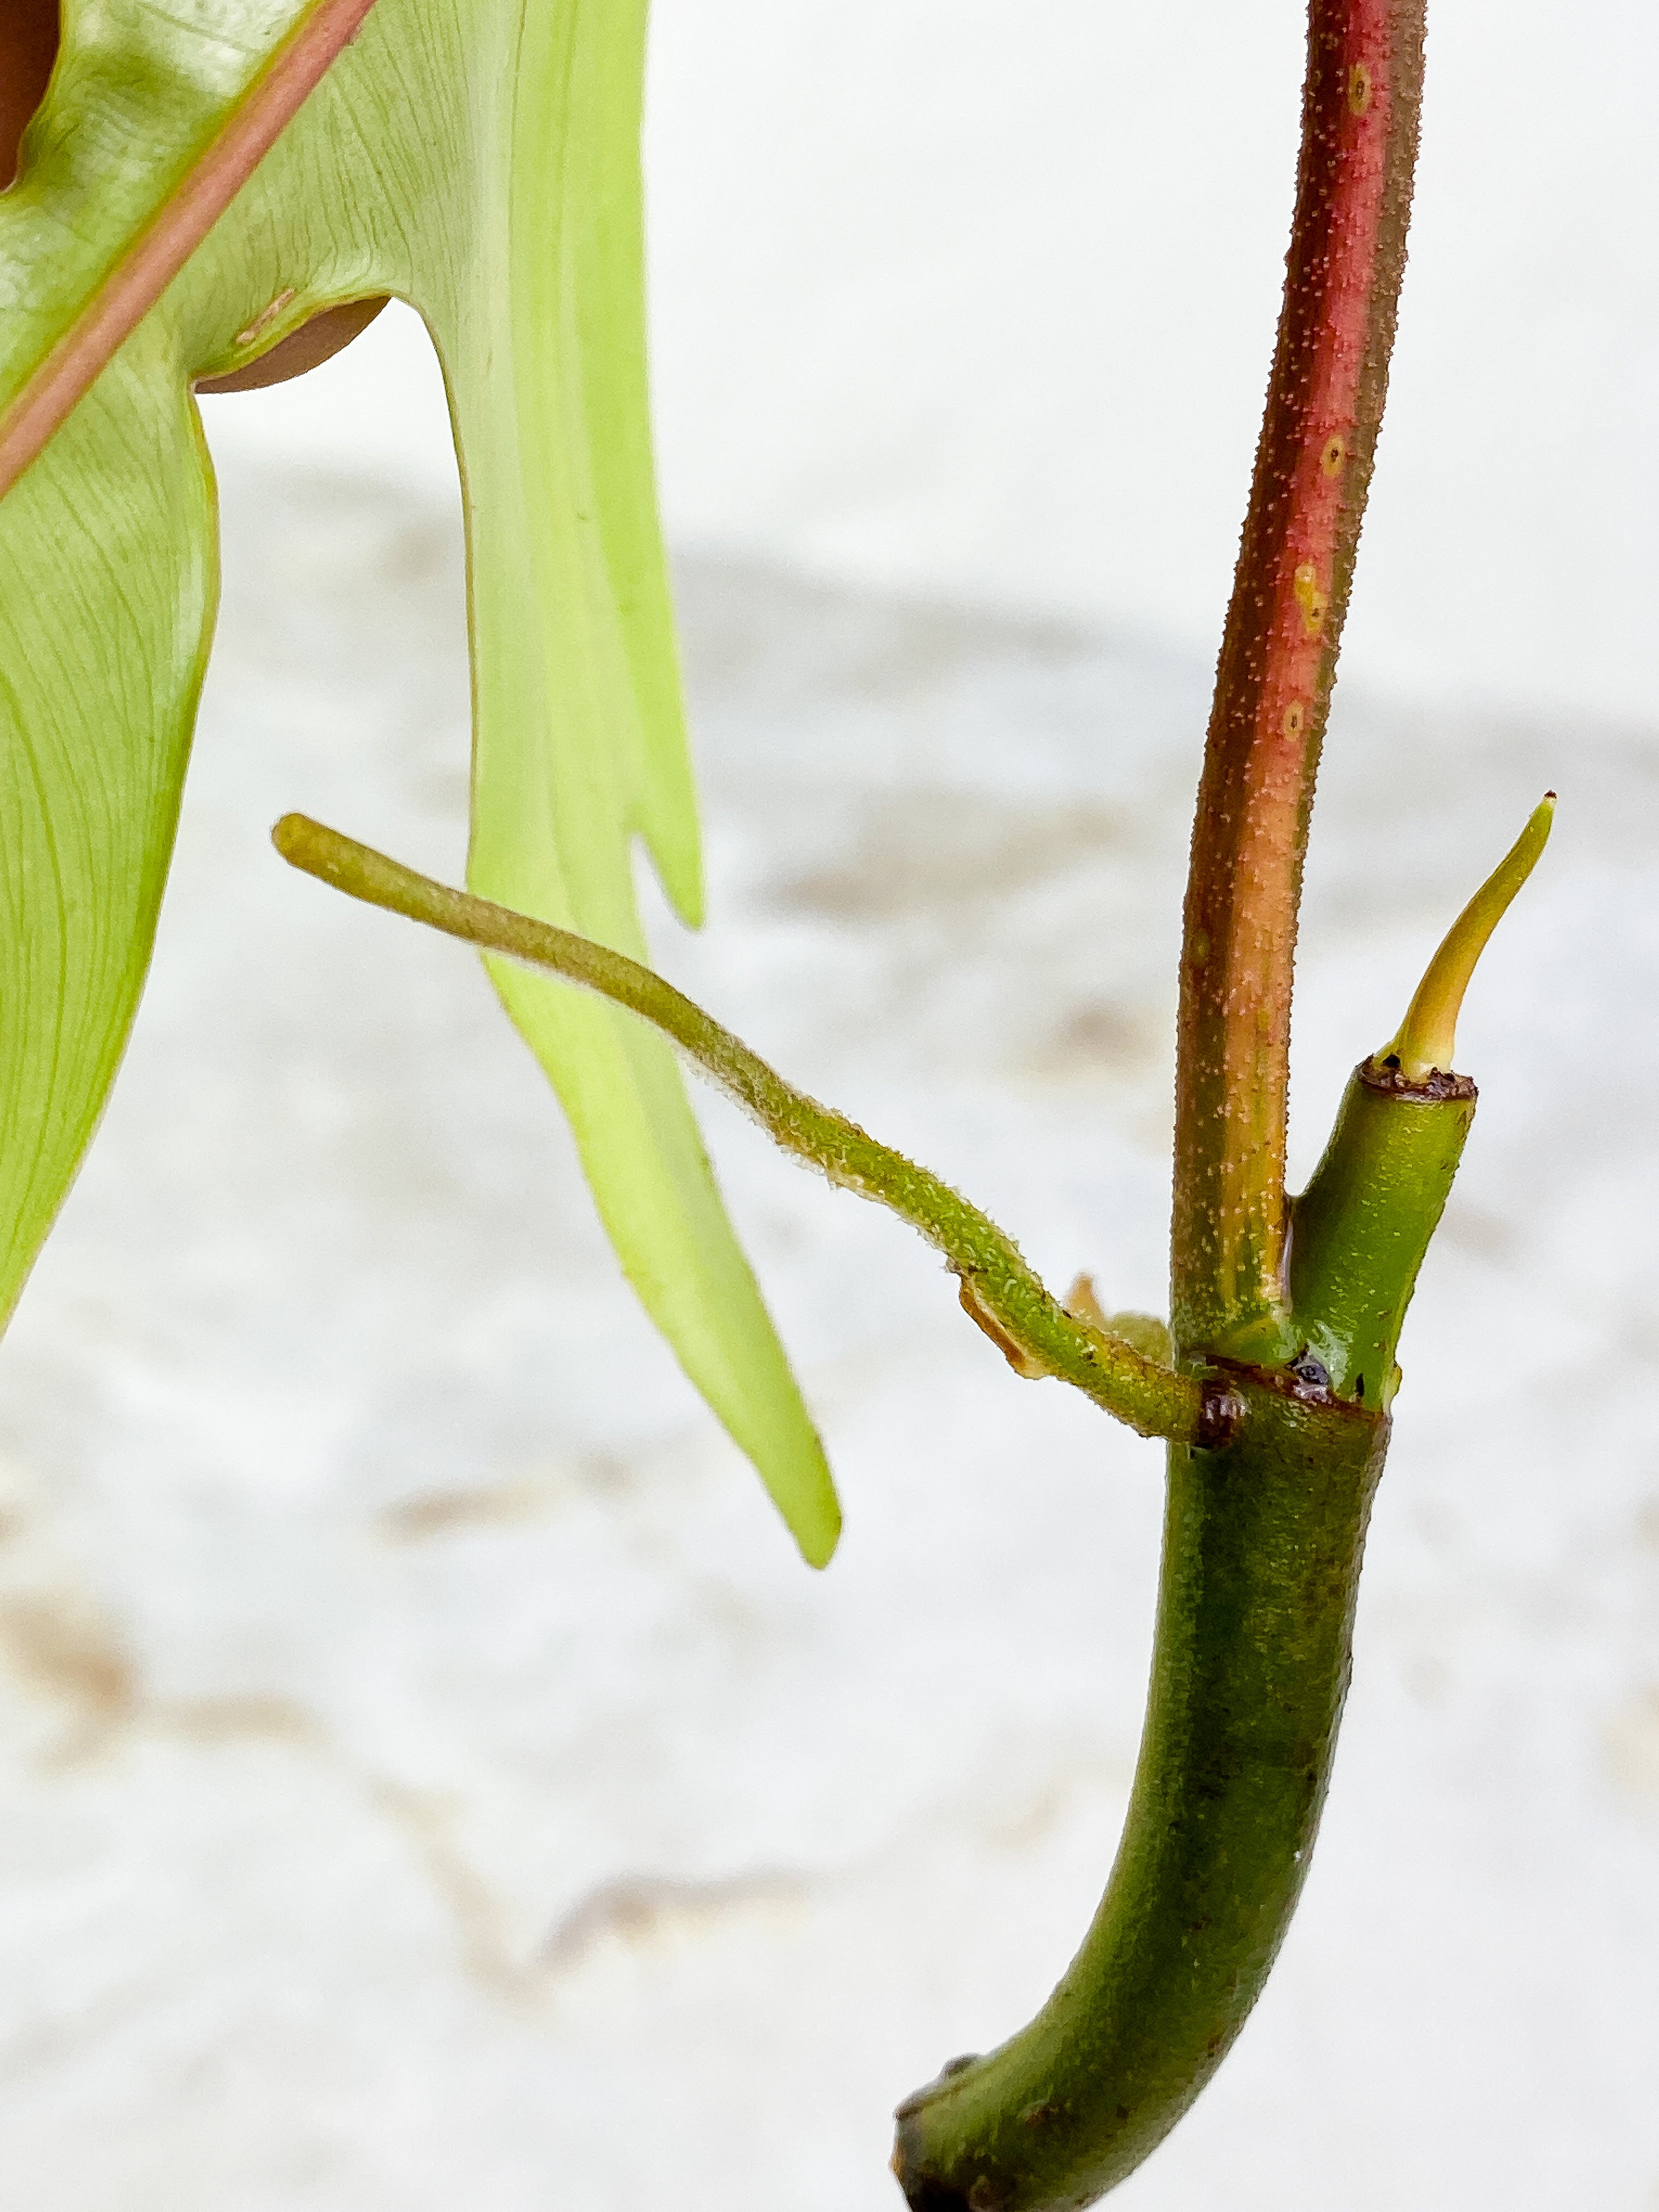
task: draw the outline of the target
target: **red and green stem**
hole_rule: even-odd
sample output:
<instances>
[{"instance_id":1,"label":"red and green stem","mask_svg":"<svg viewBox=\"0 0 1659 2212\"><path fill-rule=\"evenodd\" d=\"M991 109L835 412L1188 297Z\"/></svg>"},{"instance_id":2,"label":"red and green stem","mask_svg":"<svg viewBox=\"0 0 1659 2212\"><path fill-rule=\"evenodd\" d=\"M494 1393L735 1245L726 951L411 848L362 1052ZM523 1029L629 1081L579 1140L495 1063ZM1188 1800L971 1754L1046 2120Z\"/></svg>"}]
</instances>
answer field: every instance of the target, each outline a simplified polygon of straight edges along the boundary
<instances>
[{"instance_id":1,"label":"red and green stem","mask_svg":"<svg viewBox=\"0 0 1659 2212\"><path fill-rule=\"evenodd\" d=\"M1385 1361L1462 1144L1472 1100L1361 1088L1346 1114L1297 1254L1309 1286L1333 1293L1330 1336L1345 1352L1335 1375L1300 1340L1286 1286L1285 1135L1291 990L1298 901L1315 775L1386 385L1415 156L1422 45L1421 0L1311 0L1303 145L1283 314L1211 721L1193 846L1182 971L1172 1264L1172 1329L1181 1358L1232 1382L1239 1416L1223 1443L1171 1443L1161 1590L1146 1723L1123 1836L1105 1896L1076 1959L1037 2018L987 2057L957 2063L901 2107L894 2167L914 2212L1076 2212L1133 2172L1184 2113L1232 2045L1266 1979L1300 1894L1327 1788L1345 1692L1364 1528L1389 1433L1383 1391L1354 1385Z\"/></svg>"},{"instance_id":2,"label":"red and green stem","mask_svg":"<svg viewBox=\"0 0 1659 2212\"><path fill-rule=\"evenodd\" d=\"M1297 908L1315 779L1387 384L1416 154L1422 46L1422 0L1313 0L1295 219L1274 363L1217 679L1194 836L1181 977L1172 1253L1172 1330L1182 1352L1280 1358L1292 1350L1283 1322L1288 1052Z\"/></svg>"}]
</instances>

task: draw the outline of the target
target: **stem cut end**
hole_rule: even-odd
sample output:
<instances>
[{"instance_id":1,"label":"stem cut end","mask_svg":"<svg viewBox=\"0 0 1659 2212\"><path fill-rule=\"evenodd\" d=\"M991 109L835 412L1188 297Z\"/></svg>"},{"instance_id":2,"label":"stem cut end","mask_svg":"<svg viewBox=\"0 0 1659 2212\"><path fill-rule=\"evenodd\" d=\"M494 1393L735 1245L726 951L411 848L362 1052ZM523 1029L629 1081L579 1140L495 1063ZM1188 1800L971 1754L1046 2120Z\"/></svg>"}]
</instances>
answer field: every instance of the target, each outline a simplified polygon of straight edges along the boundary
<instances>
[{"instance_id":1,"label":"stem cut end","mask_svg":"<svg viewBox=\"0 0 1659 2212\"><path fill-rule=\"evenodd\" d=\"M1393 1042L1376 1056L1380 1062L1395 1061L1408 1083L1421 1084L1434 1072L1452 1072L1456 1025L1466 989L1491 935L1531 873L1547 842L1553 823L1556 794L1550 791L1535 809L1510 852L1466 906L1442 942L1413 999L1406 1018Z\"/></svg>"}]
</instances>

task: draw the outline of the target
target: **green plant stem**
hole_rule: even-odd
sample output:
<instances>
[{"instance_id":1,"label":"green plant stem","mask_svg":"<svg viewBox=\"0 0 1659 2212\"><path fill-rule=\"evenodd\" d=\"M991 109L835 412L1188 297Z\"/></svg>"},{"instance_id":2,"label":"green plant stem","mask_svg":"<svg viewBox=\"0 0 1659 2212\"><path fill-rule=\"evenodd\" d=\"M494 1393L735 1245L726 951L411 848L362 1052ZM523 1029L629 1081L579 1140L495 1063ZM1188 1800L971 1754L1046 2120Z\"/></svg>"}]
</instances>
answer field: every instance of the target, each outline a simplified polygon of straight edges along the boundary
<instances>
[{"instance_id":1,"label":"green plant stem","mask_svg":"<svg viewBox=\"0 0 1659 2212\"><path fill-rule=\"evenodd\" d=\"M1321 1363L1335 1395L1386 1412L1398 1384L1395 1348L1420 1267L1445 1204L1475 1111L1477 1091L1470 1079L1447 1073L1414 1085L1375 1058L1361 1065L1349 1081L1330 1140L1307 1189L1294 1201L1289 1268L1293 1313L1305 1350Z\"/></svg>"},{"instance_id":2,"label":"green plant stem","mask_svg":"<svg viewBox=\"0 0 1659 2212\"><path fill-rule=\"evenodd\" d=\"M1012 1243L988 1218L935 1176L790 1085L726 1030L655 973L605 945L441 884L301 815L289 814L275 825L272 842L290 864L362 899L490 951L522 961L597 994L652 1024L679 1047L695 1066L755 1119L773 1141L842 1188L889 1206L933 1243L963 1283L964 1306L1024 1372L1063 1379L1144 1435L1191 1440L1224 1431L1233 1417L1230 1392L1160 1364L1085 1317L1068 1311L1048 1291Z\"/></svg>"},{"instance_id":3,"label":"green plant stem","mask_svg":"<svg viewBox=\"0 0 1659 2212\"><path fill-rule=\"evenodd\" d=\"M1235 1443L1218 1452L1171 1447L1160 1597L1147 1714L1132 1798L1109 1888L1077 1958L1036 2021L990 2057L955 2064L900 2108L894 2169L915 2212L1064 2212L1088 2203L1132 2172L1176 2123L1221 2062L1266 1979L1303 1886L1323 1802L1346 1686L1362 1543L1388 1430L1385 1419L1257 1379L1242 1384L1247 1414Z\"/></svg>"},{"instance_id":4,"label":"green plant stem","mask_svg":"<svg viewBox=\"0 0 1659 2212\"><path fill-rule=\"evenodd\" d=\"M1301 1354L1288 1368L1229 1367L1243 1413L1231 1440L1217 1450L1171 1445L1160 1601L1146 1720L1130 1809L1106 1895L1077 1959L1036 2021L987 2058L958 2063L901 2107L895 2167L917 2212L1056 2212L1088 2203L1134 2169L1185 2112L1237 2034L1283 1940L1311 1854L1347 1682L1352 1620L1369 1503L1384 1458L1398 1336L1421 1261L1449 1191L1476 1103L1473 1083L1447 1073L1419 1085L1374 1060L1355 1072L1320 1168L1296 1207L1289 1267Z\"/></svg>"},{"instance_id":5,"label":"green plant stem","mask_svg":"<svg viewBox=\"0 0 1659 2212\"><path fill-rule=\"evenodd\" d=\"M1293 1201L1287 1276L1292 1328L1337 1396L1387 1412L1399 1381L1395 1352L1417 1277L1450 1189L1476 1107L1476 1086L1452 1068L1456 1023L1467 988L1492 933L1532 872L1549 838L1555 800L1550 793L1536 808L1514 845L1461 913L1434 956L1394 1042L1357 1068L1347 1086L1329 1142L1308 1188Z\"/></svg>"},{"instance_id":6,"label":"green plant stem","mask_svg":"<svg viewBox=\"0 0 1659 2212\"><path fill-rule=\"evenodd\" d=\"M1388 1439L1382 1407L1346 1401L1299 1346L1286 1289L1285 1156L1291 987L1302 869L1317 758L1386 386L1416 147L1422 40L1421 0L1310 0L1303 142L1283 313L1206 745L1186 904L1178 1039L1171 1322L1178 1358L1233 1377L1243 1419L1218 1449L1172 1444L1159 1606L1146 1731L1123 1837L1101 1908L1071 1968L1036 2019L990 2056L954 2067L901 2107L894 2167L915 2212L1075 2212L1131 2173L1186 2111L1241 2029L1281 1942L1306 1873L1346 1686L1352 1617L1366 1518ZM1376 1222L1331 1202L1310 1216L1308 1254L1362 1309L1350 1335L1379 1304L1396 1327L1458 1149L1407 1143L1425 1187L1401 1171ZM1340 1158L1362 1179L1415 1122L1366 1125Z\"/></svg>"},{"instance_id":7,"label":"green plant stem","mask_svg":"<svg viewBox=\"0 0 1659 2212\"><path fill-rule=\"evenodd\" d=\"M1161 1594L1146 1730L1124 1834L1105 1898L1078 1958L1036 2020L988 2057L954 2067L900 2108L896 2168L916 2212L1057 2212L1085 2204L1130 2173L1188 2107L1237 2033L1282 1941L1310 1855L1347 1681L1352 1623L1369 1501L1384 1458L1399 1334L1425 1253L1443 1212L1475 1109L1475 1085L1449 1072L1413 1084L1396 1063L1373 1058L1354 1073L1320 1167L1294 1209L1288 1271L1298 1357L1269 1370L1226 1362L1243 1415L1224 1449L1171 1448Z\"/></svg>"},{"instance_id":8,"label":"green plant stem","mask_svg":"<svg viewBox=\"0 0 1659 2212\"><path fill-rule=\"evenodd\" d=\"M1178 1035L1171 1327L1183 1353L1215 1350L1257 1358L1285 1357L1290 1347L1283 1320L1284 1186L1291 978L1303 866L1315 777L1387 382L1416 152L1421 68L1422 0L1312 0L1297 203L1274 364L1218 675L1197 811L1185 915Z\"/></svg>"}]
</instances>

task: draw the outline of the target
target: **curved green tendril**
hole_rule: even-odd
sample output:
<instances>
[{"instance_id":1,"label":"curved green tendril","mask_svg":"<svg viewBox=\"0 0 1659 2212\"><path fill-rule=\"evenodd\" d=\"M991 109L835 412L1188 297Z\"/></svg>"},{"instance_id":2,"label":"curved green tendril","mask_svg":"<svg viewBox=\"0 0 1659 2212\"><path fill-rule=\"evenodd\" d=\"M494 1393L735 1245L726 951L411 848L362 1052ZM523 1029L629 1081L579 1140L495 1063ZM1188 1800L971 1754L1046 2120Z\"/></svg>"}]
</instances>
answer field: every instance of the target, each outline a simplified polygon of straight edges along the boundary
<instances>
[{"instance_id":1,"label":"curved green tendril","mask_svg":"<svg viewBox=\"0 0 1659 2212\"><path fill-rule=\"evenodd\" d=\"M1177 1373L1054 1298L1005 1232L941 1179L789 1085L734 1036L654 972L607 946L441 884L301 814L289 814L272 830L276 848L291 865L356 896L477 946L550 972L629 1011L668 1036L699 1070L753 1118L775 1143L844 1188L890 1207L939 1250L961 1281L964 1308L1023 1373L1065 1380L1143 1435L1193 1443L1212 1421L1205 1385L1192 1376Z\"/></svg>"}]
</instances>

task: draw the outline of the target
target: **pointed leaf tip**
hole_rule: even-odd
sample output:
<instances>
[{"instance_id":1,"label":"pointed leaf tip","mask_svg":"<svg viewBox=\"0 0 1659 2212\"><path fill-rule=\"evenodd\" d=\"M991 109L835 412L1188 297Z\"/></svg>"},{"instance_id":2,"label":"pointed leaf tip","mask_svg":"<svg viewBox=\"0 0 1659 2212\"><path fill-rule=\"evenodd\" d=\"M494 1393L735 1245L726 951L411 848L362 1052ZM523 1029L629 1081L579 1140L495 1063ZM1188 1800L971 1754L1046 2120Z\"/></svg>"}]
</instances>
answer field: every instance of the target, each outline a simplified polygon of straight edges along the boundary
<instances>
[{"instance_id":1,"label":"pointed leaf tip","mask_svg":"<svg viewBox=\"0 0 1659 2212\"><path fill-rule=\"evenodd\" d=\"M787 1516L790 1530L806 1565L820 1571L828 1566L837 1550L842 1528L842 1512L831 1490L826 1508L799 1515Z\"/></svg>"}]
</instances>

